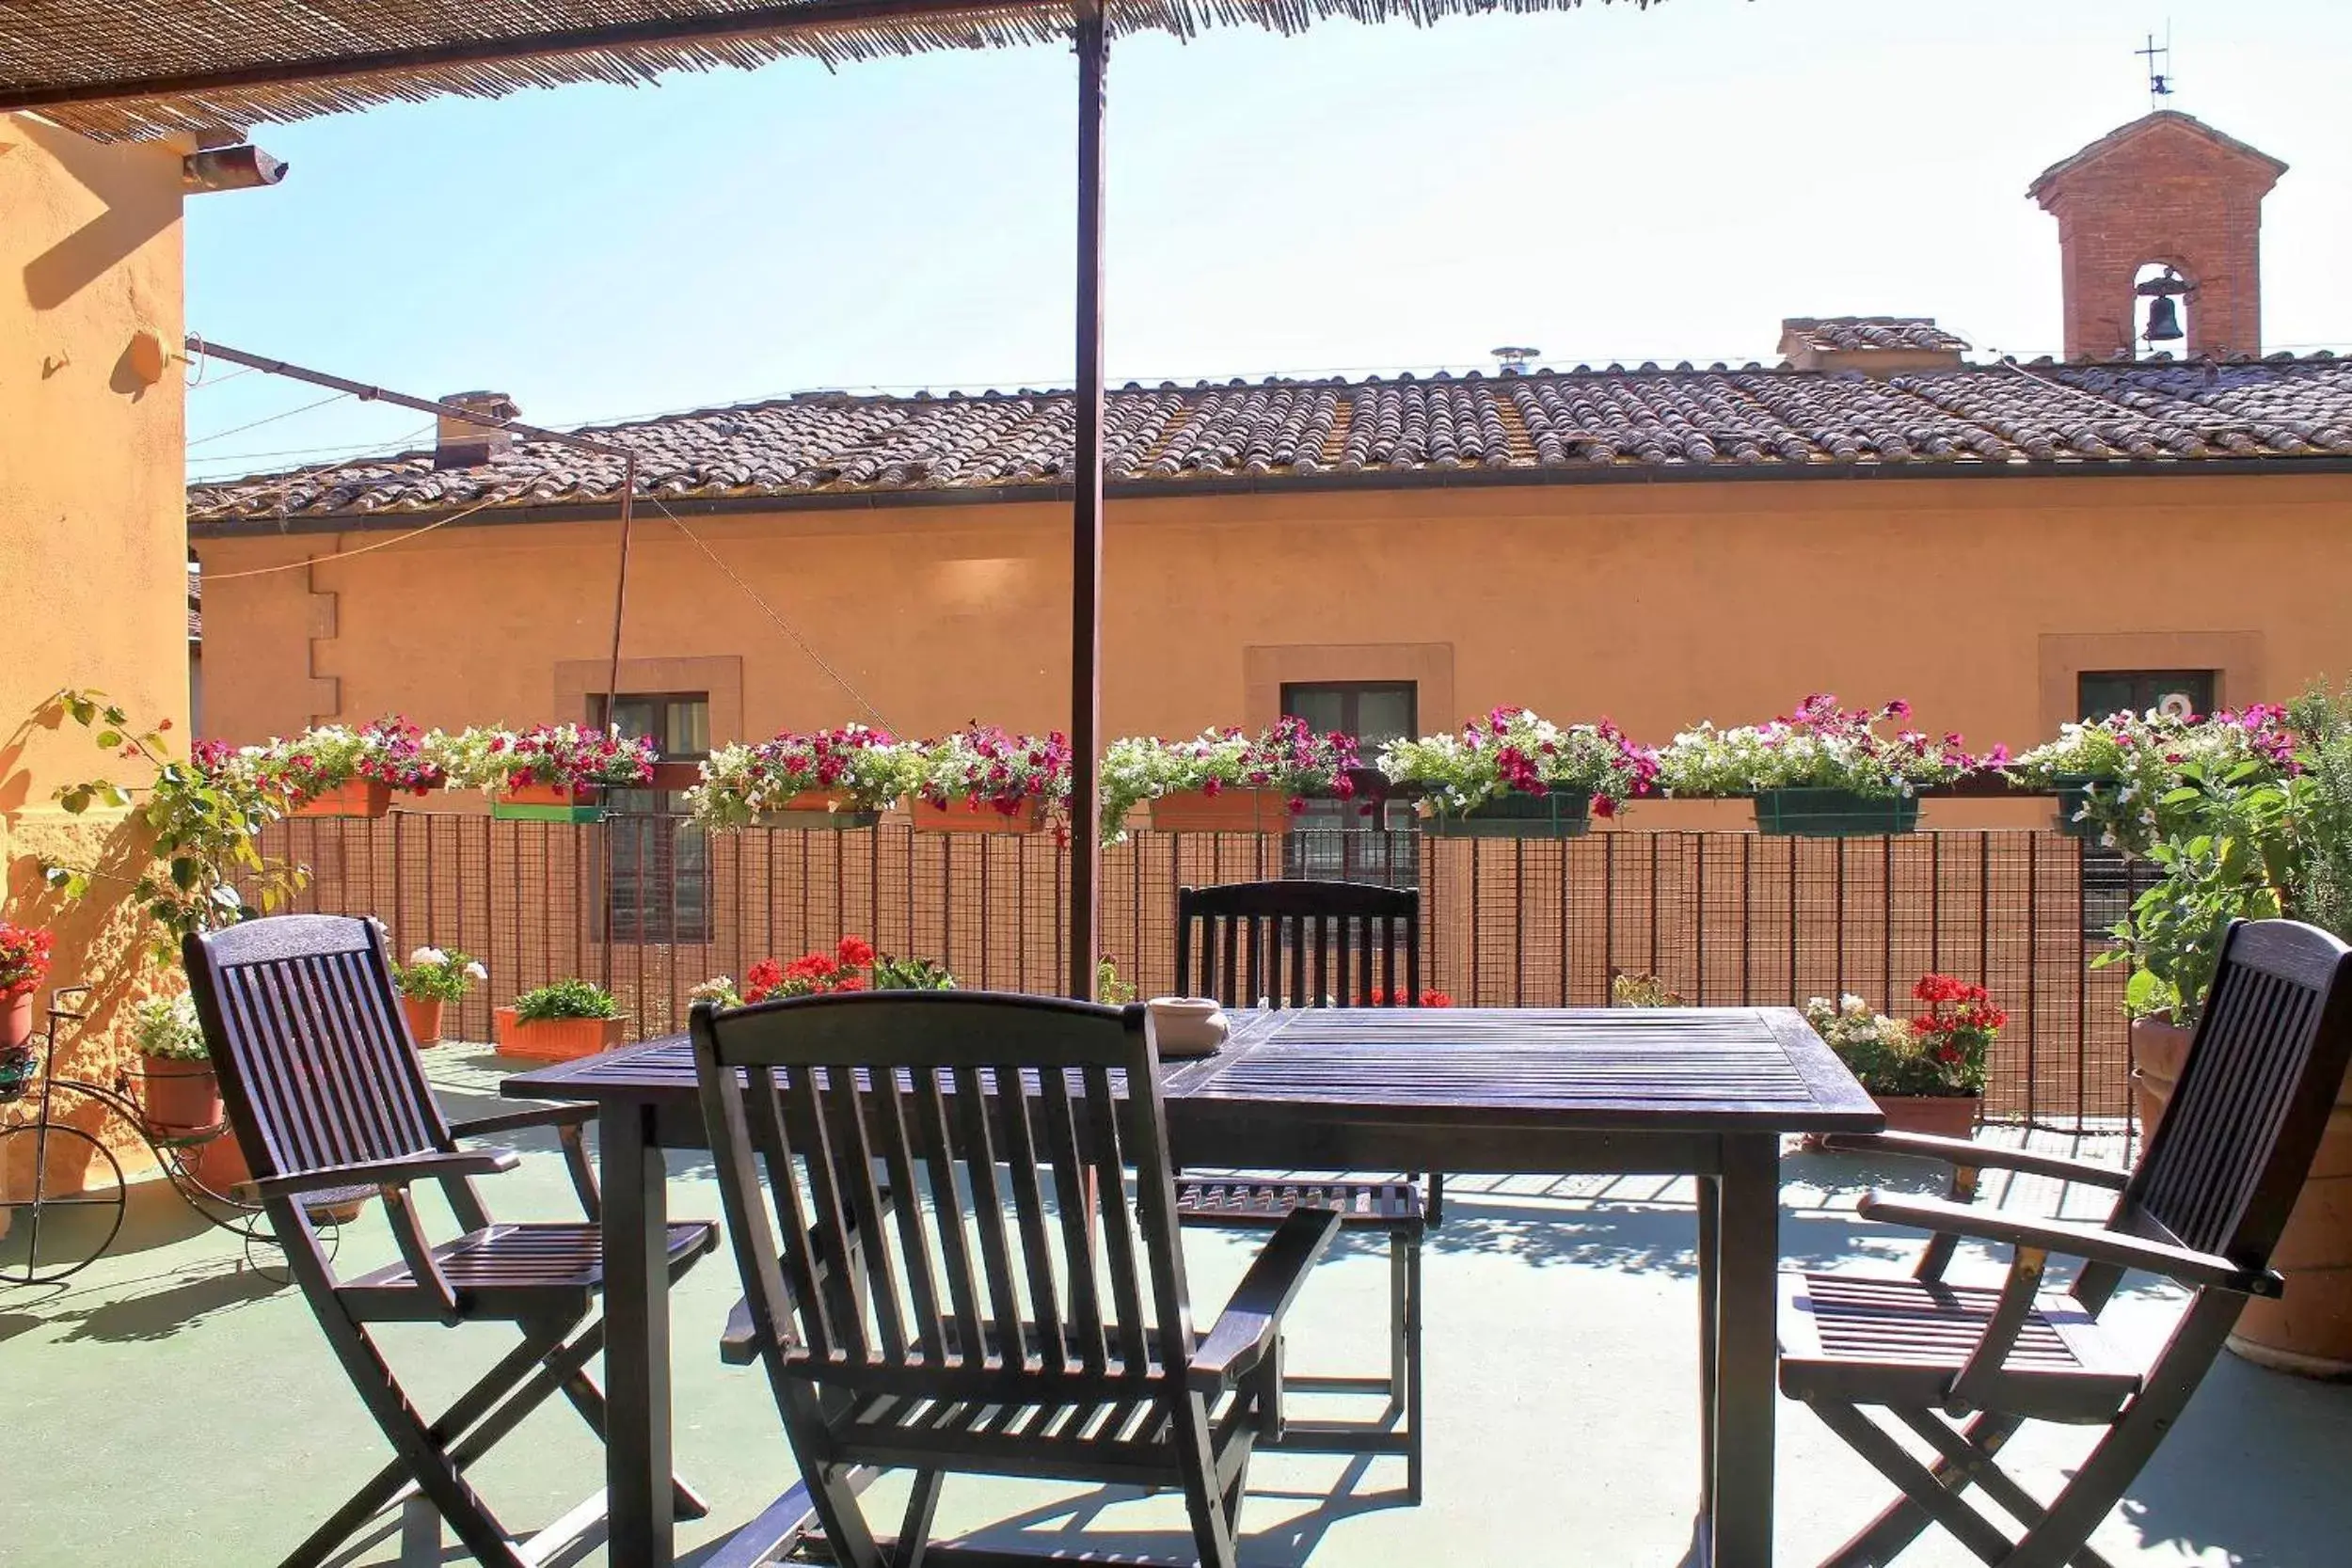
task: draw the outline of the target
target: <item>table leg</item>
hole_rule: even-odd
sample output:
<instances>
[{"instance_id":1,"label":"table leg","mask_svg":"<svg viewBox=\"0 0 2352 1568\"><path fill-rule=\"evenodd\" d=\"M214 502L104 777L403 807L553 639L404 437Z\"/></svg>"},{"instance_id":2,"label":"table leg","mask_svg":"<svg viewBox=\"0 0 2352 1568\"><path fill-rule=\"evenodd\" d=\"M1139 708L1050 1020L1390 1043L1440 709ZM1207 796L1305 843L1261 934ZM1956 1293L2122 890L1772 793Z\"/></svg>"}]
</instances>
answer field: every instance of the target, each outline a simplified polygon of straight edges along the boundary
<instances>
[{"instance_id":1,"label":"table leg","mask_svg":"<svg viewBox=\"0 0 2352 1568\"><path fill-rule=\"evenodd\" d=\"M1701 1449L1699 1509L1702 1539L1710 1531L1716 1440L1716 1342L1719 1291L1718 1264L1721 1191L1719 1179L1709 1174L1695 1178L1696 1196L1699 1306L1700 1426Z\"/></svg>"},{"instance_id":2,"label":"table leg","mask_svg":"<svg viewBox=\"0 0 2352 1568\"><path fill-rule=\"evenodd\" d=\"M666 1568L675 1560L669 1323L666 1255L666 1172L661 1150L652 1137L651 1113L644 1105L612 1102L599 1115L599 1155L602 1167L608 1418L607 1448L610 1559L635 1568Z\"/></svg>"},{"instance_id":3,"label":"table leg","mask_svg":"<svg viewBox=\"0 0 2352 1568\"><path fill-rule=\"evenodd\" d=\"M1779 1193L1779 1141L1776 1133L1728 1135L1723 1141L1723 1170L1717 1230L1716 1410L1710 1556L1711 1568L1768 1568L1772 1557Z\"/></svg>"}]
</instances>

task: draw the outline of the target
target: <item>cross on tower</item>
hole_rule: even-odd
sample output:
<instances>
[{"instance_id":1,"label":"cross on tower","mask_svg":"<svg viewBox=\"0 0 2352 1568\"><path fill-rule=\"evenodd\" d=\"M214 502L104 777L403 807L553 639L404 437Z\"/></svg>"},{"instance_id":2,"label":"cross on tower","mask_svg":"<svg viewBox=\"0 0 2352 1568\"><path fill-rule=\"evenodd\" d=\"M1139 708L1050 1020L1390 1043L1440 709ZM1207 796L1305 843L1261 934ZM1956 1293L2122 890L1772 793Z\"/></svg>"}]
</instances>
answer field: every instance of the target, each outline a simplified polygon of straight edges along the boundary
<instances>
[{"instance_id":1,"label":"cross on tower","mask_svg":"<svg viewBox=\"0 0 2352 1568\"><path fill-rule=\"evenodd\" d=\"M2134 54L2146 57L2151 105L2152 109L2159 106L2158 102L2163 97L2170 96L2173 90L2169 71L2169 45L2168 29L2168 42L2162 46L2156 45L2153 33L2147 35L2145 47ZM2160 58L2164 69L2159 69Z\"/></svg>"}]
</instances>

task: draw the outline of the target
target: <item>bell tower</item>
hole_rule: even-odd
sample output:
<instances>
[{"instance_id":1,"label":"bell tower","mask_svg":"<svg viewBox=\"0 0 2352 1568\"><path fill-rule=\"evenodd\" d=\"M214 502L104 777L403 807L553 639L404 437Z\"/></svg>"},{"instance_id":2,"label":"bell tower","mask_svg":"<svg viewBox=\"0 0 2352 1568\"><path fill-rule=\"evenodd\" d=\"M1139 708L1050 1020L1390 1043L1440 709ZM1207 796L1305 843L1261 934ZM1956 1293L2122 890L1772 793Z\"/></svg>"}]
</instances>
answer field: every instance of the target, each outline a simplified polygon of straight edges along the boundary
<instances>
[{"instance_id":1,"label":"bell tower","mask_svg":"<svg viewBox=\"0 0 2352 1568\"><path fill-rule=\"evenodd\" d=\"M2260 203L2288 166L2178 111L2159 110L2120 128L2042 173L2027 194L2058 221L2063 279L2064 351L2067 358L2103 360L2133 356L2138 333L2139 283L2150 267L2169 267L2181 282L2189 357L2261 353L2259 243Z\"/></svg>"}]
</instances>

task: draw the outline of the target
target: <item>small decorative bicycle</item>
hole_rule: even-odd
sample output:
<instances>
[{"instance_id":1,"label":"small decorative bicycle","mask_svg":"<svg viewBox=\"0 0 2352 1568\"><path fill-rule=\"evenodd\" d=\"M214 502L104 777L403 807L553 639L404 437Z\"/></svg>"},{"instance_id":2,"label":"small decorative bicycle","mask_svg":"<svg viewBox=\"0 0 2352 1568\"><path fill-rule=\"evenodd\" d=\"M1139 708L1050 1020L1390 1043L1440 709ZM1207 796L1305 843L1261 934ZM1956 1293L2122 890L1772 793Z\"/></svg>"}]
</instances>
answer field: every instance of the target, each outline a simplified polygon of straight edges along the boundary
<instances>
[{"instance_id":1,"label":"small decorative bicycle","mask_svg":"<svg viewBox=\"0 0 2352 1568\"><path fill-rule=\"evenodd\" d=\"M79 1273L110 1248L125 1223L129 1194L120 1162L106 1139L90 1130L90 1118L72 1118L74 1101L100 1106L99 1125L113 1117L132 1131L191 1209L213 1226L244 1238L247 1244L273 1241L260 1206L236 1193L240 1183L208 1177L204 1149L230 1132L224 1119L195 1128L152 1121L134 1093L135 1073L119 1072L111 1085L55 1074L54 1061L60 1025L87 1021L77 1006L90 988L73 985L51 991L37 1073L26 1059L0 1063L0 1116L38 1089L37 1110L31 1117L0 1125L0 1286L52 1284ZM312 1221L330 1226L348 1219L371 1194L369 1189L316 1195L310 1205ZM60 1173L74 1172L70 1190Z\"/></svg>"}]
</instances>

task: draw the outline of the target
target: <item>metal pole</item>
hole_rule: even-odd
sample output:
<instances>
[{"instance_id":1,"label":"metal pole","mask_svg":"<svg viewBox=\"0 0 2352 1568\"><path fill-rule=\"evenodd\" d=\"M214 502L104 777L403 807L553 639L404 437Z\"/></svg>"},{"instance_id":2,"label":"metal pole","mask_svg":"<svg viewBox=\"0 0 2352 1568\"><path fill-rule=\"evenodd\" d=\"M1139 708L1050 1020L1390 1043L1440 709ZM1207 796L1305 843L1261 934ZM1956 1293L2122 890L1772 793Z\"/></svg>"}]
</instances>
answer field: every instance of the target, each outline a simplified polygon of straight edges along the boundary
<instances>
[{"instance_id":1,"label":"metal pole","mask_svg":"<svg viewBox=\"0 0 2352 1568\"><path fill-rule=\"evenodd\" d=\"M1070 995L1093 1000L1100 946L1100 650L1101 646L1104 390L1103 327L1103 144L1106 41L1101 0L1076 0L1074 15L1079 83L1077 126L1076 370L1073 534L1071 876Z\"/></svg>"},{"instance_id":2,"label":"metal pole","mask_svg":"<svg viewBox=\"0 0 2352 1568\"><path fill-rule=\"evenodd\" d=\"M478 427L506 431L536 440L551 441L578 450L634 460L628 449L524 422L516 419L501 419L444 402L416 397L272 358L247 353L190 334L184 341L185 353L202 355L353 395L363 402L378 401L469 423Z\"/></svg>"},{"instance_id":3,"label":"metal pole","mask_svg":"<svg viewBox=\"0 0 2352 1568\"><path fill-rule=\"evenodd\" d=\"M636 465L633 451L624 458L624 479L619 499L620 540L614 610L607 685L606 733L618 735L617 711L622 642L633 514L633 496L636 485Z\"/></svg>"}]
</instances>

